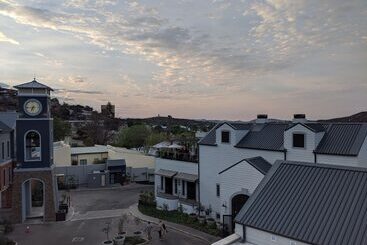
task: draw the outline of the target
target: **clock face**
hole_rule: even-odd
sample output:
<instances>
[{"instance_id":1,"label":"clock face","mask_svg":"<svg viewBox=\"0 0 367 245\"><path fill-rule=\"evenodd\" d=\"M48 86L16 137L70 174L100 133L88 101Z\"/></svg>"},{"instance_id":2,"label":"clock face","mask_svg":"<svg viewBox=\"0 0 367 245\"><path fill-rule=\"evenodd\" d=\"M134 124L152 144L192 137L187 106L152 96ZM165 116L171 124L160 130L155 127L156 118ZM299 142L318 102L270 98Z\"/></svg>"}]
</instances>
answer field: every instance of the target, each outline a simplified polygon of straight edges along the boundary
<instances>
[{"instance_id":1,"label":"clock face","mask_svg":"<svg viewBox=\"0 0 367 245\"><path fill-rule=\"evenodd\" d=\"M38 100L34 99L31 99L27 101L26 102L24 105L24 110L27 114L31 116L35 116L41 113L42 109L42 105L41 104Z\"/></svg>"}]
</instances>

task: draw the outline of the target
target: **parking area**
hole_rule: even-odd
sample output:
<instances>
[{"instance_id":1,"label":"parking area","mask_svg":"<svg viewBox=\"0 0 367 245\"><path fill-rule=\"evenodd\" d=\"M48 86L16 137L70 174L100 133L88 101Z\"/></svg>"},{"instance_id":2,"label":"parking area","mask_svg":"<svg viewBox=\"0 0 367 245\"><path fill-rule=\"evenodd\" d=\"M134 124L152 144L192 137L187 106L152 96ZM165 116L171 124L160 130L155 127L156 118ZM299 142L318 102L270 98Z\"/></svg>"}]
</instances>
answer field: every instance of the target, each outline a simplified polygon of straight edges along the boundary
<instances>
[{"instance_id":1,"label":"parking area","mask_svg":"<svg viewBox=\"0 0 367 245\"><path fill-rule=\"evenodd\" d=\"M70 191L71 203L75 213L84 214L92 211L111 210L126 209L133 204L138 202L140 191L153 191L154 186L150 185L134 184L136 183L125 186L118 186L114 188L102 189L79 189Z\"/></svg>"}]
</instances>

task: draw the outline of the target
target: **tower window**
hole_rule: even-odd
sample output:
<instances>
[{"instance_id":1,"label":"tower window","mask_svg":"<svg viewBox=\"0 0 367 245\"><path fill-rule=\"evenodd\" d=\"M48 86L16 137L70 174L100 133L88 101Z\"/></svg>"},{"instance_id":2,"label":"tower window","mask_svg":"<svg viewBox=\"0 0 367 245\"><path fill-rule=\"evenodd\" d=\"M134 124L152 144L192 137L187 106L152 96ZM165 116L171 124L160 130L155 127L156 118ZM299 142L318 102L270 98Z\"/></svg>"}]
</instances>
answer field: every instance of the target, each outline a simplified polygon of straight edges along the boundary
<instances>
[{"instance_id":1,"label":"tower window","mask_svg":"<svg viewBox=\"0 0 367 245\"><path fill-rule=\"evenodd\" d=\"M41 160L41 138L39 133L35 131L31 131L27 133L25 137L25 160L28 161L34 161Z\"/></svg>"}]
</instances>

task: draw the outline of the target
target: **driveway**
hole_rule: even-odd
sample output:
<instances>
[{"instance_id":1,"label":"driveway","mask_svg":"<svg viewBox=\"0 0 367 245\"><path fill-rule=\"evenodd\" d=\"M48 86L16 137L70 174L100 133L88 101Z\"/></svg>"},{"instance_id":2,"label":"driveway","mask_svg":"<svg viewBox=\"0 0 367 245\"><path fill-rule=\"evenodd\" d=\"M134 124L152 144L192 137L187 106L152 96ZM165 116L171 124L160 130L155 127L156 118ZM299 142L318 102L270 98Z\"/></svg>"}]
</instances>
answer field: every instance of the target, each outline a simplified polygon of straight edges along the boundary
<instances>
[{"instance_id":1,"label":"driveway","mask_svg":"<svg viewBox=\"0 0 367 245\"><path fill-rule=\"evenodd\" d=\"M134 183L126 186L120 186L112 188L104 189L79 189L70 191L71 200L71 204L75 212L75 213L82 214L93 211L112 210L126 209L130 206L138 202L139 198L140 191L153 191L155 187L151 185L147 185L137 184Z\"/></svg>"}]
</instances>

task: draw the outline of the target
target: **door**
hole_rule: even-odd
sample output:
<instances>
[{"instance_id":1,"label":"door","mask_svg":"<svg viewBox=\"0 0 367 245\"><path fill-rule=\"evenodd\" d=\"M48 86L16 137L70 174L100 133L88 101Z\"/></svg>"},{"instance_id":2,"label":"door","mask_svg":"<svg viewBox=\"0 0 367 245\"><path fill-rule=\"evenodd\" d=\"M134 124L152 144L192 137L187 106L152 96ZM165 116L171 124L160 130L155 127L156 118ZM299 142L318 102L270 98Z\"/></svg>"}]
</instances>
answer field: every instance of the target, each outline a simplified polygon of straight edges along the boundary
<instances>
[{"instance_id":1,"label":"door","mask_svg":"<svg viewBox=\"0 0 367 245\"><path fill-rule=\"evenodd\" d=\"M187 182L187 199L194 200L196 200L196 183L194 182Z\"/></svg>"},{"instance_id":2,"label":"door","mask_svg":"<svg viewBox=\"0 0 367 245\"><path fill-rule=\"evenodd\" d=\"M248 199L249 197L249 196L242 194L241 194L234 196L232 199L232 215L233 219L234 219Z\"/></svg>"},{"instance_id":3,"label":"door","mask_svg":"<svg viewBox=\"0 0 367 245\"><path fill-rule=\"evenodd\" d=\"M172 185L173 181L172 183L172 178L165 177L165 193L167 194L171 194L172 196L173 187L172 189Z\"/></svg>"}]
</instances>

